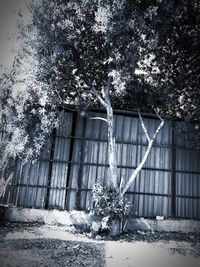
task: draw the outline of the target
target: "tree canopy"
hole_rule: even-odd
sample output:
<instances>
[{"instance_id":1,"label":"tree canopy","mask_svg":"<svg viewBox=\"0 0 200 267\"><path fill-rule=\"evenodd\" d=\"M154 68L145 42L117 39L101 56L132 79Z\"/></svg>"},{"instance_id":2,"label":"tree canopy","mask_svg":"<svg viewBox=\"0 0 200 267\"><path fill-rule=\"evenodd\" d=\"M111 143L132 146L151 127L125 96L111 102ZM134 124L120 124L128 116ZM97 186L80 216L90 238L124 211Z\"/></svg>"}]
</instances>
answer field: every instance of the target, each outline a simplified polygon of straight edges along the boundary
<instances>
[{"instance_id":1,"label":"tree canopy","mask_svg":"<svg viewBox=\"0 0 200 267\"><path fill-rule=\"evenodd\" d=\"M158 79L159 83L163 89L159 97L161 106L167 116L171 118L175 118L191 120L199 120L199 114L200 89L199 91L200 78L199 74L200 72L199 65L200 53L199 49L200 39L200 9L198 1L169 1L166 5L166 11L163 18L163 28L159 30L160 44L159 43L160 48L156 50L157 58L157 63L161 72L160 79Z\"/></svg>"},{"instance_id":2,"label":"tree canopy","mask_svg":"<svg viewBox=\"0 0 200 267\"><path fill-rule=\"evenodd\" d=\"M101 95L103 86L107 83L109 76L111 80L110 94L113 104L117 107L124 108L125 105L131 107L138 105L142 105L150 108L158 106L165 116L172 118L190 118L199 117L198 107L200 98L198 89L199 79L199 67L198 63L199 53L199 7L196 1L125 1L75 1L61 1L45 1L34 9L34 26L40 39L37 49L39 61L39 72L38 79L47 84L55 91L61 103L66 102L83 104L87 103L94 104L95 100L91 88L95 88Z\"/></svg>"},{"instance_id":3,"label":"tree canopy","mask_svg":"<svg viewBox=\"0 0 200 267\"><path fill-rule=\"evenodd\" d=\"M59 0L43 1L33 1L32 10L32 19L29 25L24 25L23 14L20 14L19 33L21 41L21 48L10 73L1 75L1 111L2 118L1 127L8 138L9 142L2 143L2 151L12 156L20 155L29 158L36 156L50 131L58 123L58 107L71 103L78 106L101 105L98 99L106 97L103 88L110 82L109 94L113 107L131 109L139 106L151 110L155 107L164 117L176 119L199 120L199 50L199 8L198 1L171 1L157 0L153 1L109 0L73 0L69 1Z\"/></svg>"},{"instance_id":4,"label":"tree canopy","mask_svg":"<svg viewBox=\"0 0 200 267\"><path fill-rule=\"evenodd\" d=\"M41 41L38 48L39 66L40 71L38 75L38 79L46 83L56 90L61 102L89 103L93 104L98 101L95 96L95 91L103 97L102 92L109 80L111 81L110 94L113 103L123 106L123 102L124 96L128 90L136 90L136 87L142 90L141 79L138 78L136 70L139 68L138 63L147 60L152 69L148 72L150 77L151 71L156 70L156 65L152 66L150 61L156 47L156 43L157 35L153 26L148 21L148 16L155 16L150 9L142 9L139 1L95 1L70 1L67 3L64 1L51 1L51 3L45 1L35 9L33 25L37 28ZM149 83L151 79L149 77L144 82ZM137 98L133 96L134 100Z\"/></svg>"}]
</instances>

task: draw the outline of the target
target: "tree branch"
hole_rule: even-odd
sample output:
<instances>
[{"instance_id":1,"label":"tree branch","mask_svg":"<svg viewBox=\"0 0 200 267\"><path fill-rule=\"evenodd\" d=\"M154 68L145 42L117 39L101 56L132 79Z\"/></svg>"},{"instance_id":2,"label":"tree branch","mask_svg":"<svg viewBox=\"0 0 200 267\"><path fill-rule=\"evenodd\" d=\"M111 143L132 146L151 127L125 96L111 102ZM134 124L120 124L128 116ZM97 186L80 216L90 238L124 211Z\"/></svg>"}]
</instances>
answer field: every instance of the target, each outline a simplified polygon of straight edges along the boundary
<instances>
[{"instance_id":1,"label":"tree branch","mask_svg":"<svg viewBox=\"0 0 200 267\"><path fill-rule=\"evenodd\" d=\"M155 109L155 112L158 118L162 121L164 121L164 119L162 119L162 118Z\"/></svg>"},{"instance_id":2,"label":"tree branch","mask_svg":"<svg viewBox=\"0 0 200 267\"><path fill-rule=\"evenodd\" d=\"M107 107L107 104L99 94L95 88L93 87L91 87L91 93L93 93L104 107Z\"/></svg>"},{"instance_id":3,"label":"tree branch","mask_svg":"<svg viewBox=\"0 0 200 267\"><path fill-rule=\"evenodd\" d=\"M112 77L110 76L108 76L108 80L106 85L105 88L105 96L108 97L110 93L110 86Z\"/></svg>"},{"instance_id":4,"label":"tree branch","mask_svg":"<svg viewBox=\"0 0 200 267\"><path fill-rule=\"evenodd\" d=\"M162 119L162 117L157 113L159 112L155 111L156 115L157 115L161 122L159 125L152 138L154 140L156 137L161 128L163 127L164 123L164 119Z\"/></svg>"},{"instance_id":5,"label":"tree branch","mask_svg":"<svg viewBox=\"0 0 200 267\"><path fill-rule=\"evenodd\" d=\"M160 124L154 134L152 138L152 140L154 140L162 127L163 127L164 123L164 120L162 120Z\"/></svg>"},{"instance_id":6,"label":"tree branch","mask_svg":"<svg viewBox=\"0 0 200 267\"><path fill-rule=\"evenodd\" d=\"M141 161L128 180L121 192L121 196L123 196L129 188L133 182L136 178L143 167L147 159L153 145L153 143L157 135L163 126L164 125L164 121L157 112L157 115L161 121L161 123L159 125L152 138L149 138L149 136L148 136L149 140L148 146L146 151ZM141 120L141 123L143 123L143 130L146 129L144 125L143 120ZM139 117L142 119L139 109L138 111ZM144 134L148 135L147 133L147 132Z\"/></svg>"},{"instance_id":7,"label":"tree branch","mask_svg":"<svg viewBox=\"0 0 200 267\"><path fill-rule=\"evenodd\" d=\"M150 138L146 128L144 124L144 122L141 115L140 109L138 109L138 113L142 128L145 134L148 141L149 142L150 142Z\"/></svg>"},{"instance_id":8,"label":"tree branch","mask_svg":"<svg viewBox=\"0 0 200 267\"><path fill-rule=\"evenodd\" d=\"M94 120L98 120L98 119L106 122L107 124L108 122L108 120L104 118L100 117L92 117L88 119Z\"/></svg>"},{"instance_id":9,"label":"tree branch","mask_svg":"<svg viewBox=\"0 0 200 267\"><path fill-rule=\"evenodd\" d=\"M100 95L97 90L93 87L91 82L87 79L86 75L84 75L83 80L87 86L88 86L91 93L95 95L102 105L105 107L107 106L106 101L104 101L104 100ZM81 73L78 66L77 67L78 71Z\"/></svg>"}]
</instances>

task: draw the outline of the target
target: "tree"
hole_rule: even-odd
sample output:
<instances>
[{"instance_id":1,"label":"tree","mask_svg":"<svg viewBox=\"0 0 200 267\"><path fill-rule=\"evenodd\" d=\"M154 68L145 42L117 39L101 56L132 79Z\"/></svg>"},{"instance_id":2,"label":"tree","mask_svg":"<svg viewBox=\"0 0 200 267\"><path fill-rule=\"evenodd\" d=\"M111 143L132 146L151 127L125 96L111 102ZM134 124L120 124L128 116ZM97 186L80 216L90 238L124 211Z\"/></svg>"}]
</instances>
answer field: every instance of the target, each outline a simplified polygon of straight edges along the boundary
<instances>
[{"instance_id":1,"label":"tree","mask_svg":"<svg viewBox=\"0 0 200 267\"><path fill-rule=\"evenodd\" d=\"M21 53L17 60L16 69L18 73L11 76L15 78L10 86L12 95L6 105L14 109L15 118L19 118L20 136L27 132L33 117L35 118L32 126L34 130L31 138L26 139L24 134L25 146L16 154L27 155L26 148L30 142L38 153L43 143L44 137L55 125L56 112L57 108L67 103L71 103L78 107L87 106L103 106L107 113L107 118L90 118L103 120L108 126L109 163L111 172L112 190L121 199L142 168L151 150L154 140L164 124L163 118L177 118L181 109L181 119L185 114L189 116L193 103L192 97L198 95L192 83L193 78L189 79L192 85L189 95L192 101L183 112L182 103L179 98L183 94L185 98L188 93L188 76L181 73L188 61L192 67L193 57L185 58L189 50L182 47L181 37L192 36L197 46L196 31L181 26L182 19L188 14L185 4L182 6L174 1L163 1L157 0L153 1L109 0L72 0L68 2L61 0L55 0L49 1L45 0L40 3L36 2L33 6L33 23L24 28L19 28L24 40ZM148 146L141 162L125 183L119 181L117 175L117 165L113 124L113 107L123 107L124 105L136 107L142 127L148 141ZM156 113L160 121L159 125L153 136L149 136L142 118L141 111L146 109ZM10 101L13 99L17 100L20 94L19 102ZM180 81L184 77L184 84ZM35 155L29 152L30 157ZM192 68L192 74L196 73ZM180 13L180 18L176 15Z\"/></svg>"},{"instance_id":2,"label":"tree","mask_svg":"<svg viewBox=\"0 0 200 267\"><path fill-rule=\"evenodd\" d=\"M134 90L133 87L141 89L131 100L139 109L141 103L138 99L147 95L141 87L135 71L138 67L139 61L149 58L149 65L156 45L151 45L156 38L156 34L151 25L146 23L146 17L155 15L150 6L145 8L137 1L120 1L116 0L110 1L95 1L70 1L68 4L63 1L58 1L44 2L36 8L33 16L34 20L34 24L42 41L38 49L39 65L40 71L38 74L37 79L44 82L56 91L60 98L61 104L66 101L77 103L87 103L87 105L98 105L98 103L106 109L107 115L107 119L99 118L91 118L104 120L108 126L108 150L110 171L111 171L112 190L123 196L143 166L150 152L153 142L164 123L158 113L156 112L161 121L159 126L152 138L148 134L139 111L140 120L148 141L148 147L143 159L130 178L122 190L119 184L117 173L117 164L114 132L113 125L113 108L120 99L125 103L125 96L128 90ZM152 71L156 69L156 65L154 63L149 70L149 77Z\"/></svg>"},{"instance_id":3,"label":"tree","mask_svg":"<svg viewBox=\"0 0 200 267\"><path fill-rule=\"evenodd\" d=\"M21 43L18 44L20 48L13 59L13 63L9 69L2 65L0 71L0 131L1 135L0 150L0 197L4 196L7 185L11 182L13 175L15 158L20 158L24 163L30 160L34 160L39 156L47 137L54 127L56 127L60 116L56 104L55 106L54 96L45 85L45 84L37 80L36 76L38 71L37 48L37 43L36 36L32 30L31 35L27 35L24 30L28 28L31 30L31 24L27 24L20 12L21 25L23 25L16 34L15 39L19 39L20 36ZM27 38L32 45L26 45Z\"/></svg>"}]
</instances>

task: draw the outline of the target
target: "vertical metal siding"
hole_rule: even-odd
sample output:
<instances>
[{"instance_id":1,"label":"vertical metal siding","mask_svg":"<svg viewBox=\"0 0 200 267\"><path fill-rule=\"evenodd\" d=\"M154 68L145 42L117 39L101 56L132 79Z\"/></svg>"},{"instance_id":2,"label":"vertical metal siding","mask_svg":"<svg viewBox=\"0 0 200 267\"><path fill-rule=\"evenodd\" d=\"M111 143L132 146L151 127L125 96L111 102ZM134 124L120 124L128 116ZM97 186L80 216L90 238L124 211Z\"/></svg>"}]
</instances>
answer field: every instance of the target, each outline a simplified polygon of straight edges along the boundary
<instances>
[{"instance_id":1,"label":"vertical metal siding","mask_svg":"<svg viewBox=\"0 0 200 267\"><path fill-rule=\"evenodd\" d=\"M29 163L24 165L18 160L15 173L12 184L8 189L4 198L4 203L12 202L15 205L27 207L45 208L48 194L48 207L62 209L79 209L87 210L91 208L91 191L95 182L99 181L105 186L109 186L111 181L108 160L107 125L104 121L84 118L78 115L76 119L76 127L75 132L72 128L74 125L72 112L66 112L63 122L56 131L55 142L52 159L50 159L52 141L49 139L39 161L33 164ZM171 173L175 172L176 196L176 216L180 218L191 218L200 219L200 177L200 152L185 148L185 141L183 137L178 137L176 147L176 163L175 170L173 170L172 154L173 150L172 145L172 128L170 122L166 122L164 127L156 138L155 142L143 169L128 190L126 196L134 205L134 213L139 216L148 217L154 217L157 215L162 215L166 217L171 217L171 206L173 178ZM115 135L117 144L116 148L119 180L123 177L127 180L140 162L147 148L147 141L138 118L129 116L115 115L114 119ZM144 122L151 137L159 124L159 120L154 119L144 118ZM98 112L91 116L102 116ZM107 117L104 113L102 117ZM73 131L74 136L71 135Z\"/></svg>"},{"instance_id":2,"label":"vertical metal siding","mask_svg":"<svg viewBox=\"0 0 200 267\"><path fill-rule=\"evenodd\" d=\"M176 184L177 182L176 191L176 196L177 212L176 216L180 218L189 218L200 219L200 188L200 151L192 149L186 149L177 147L176 152L176 156L177 160L176 165ZM177 133L178 136L177 145L181 147L185 147L185 135L183 134L181 135ZM179 126L179 123L176 124Z\"/></svg>"},{"instance_id":3,"label":"vertical metal siding","mask_svg":"<svg viewBox=\"0 0 200 267\"><path fill-rule=\"evenodd\" d=\"M170 202L171 178L171 148L167 147L153 147L151 153L145 166L147 169L142 171L131 186L127 195L127 197L135 203L135 213L141 216L150 216L163 215L169 218L170 214L170 210L168 206ZM107 131L105 122L96 120L86 119L85 140L83 150L81 152L83 155L82 170L80 194L80 209L89 209L90 207L91 190L95 182L98 181L102 182L104 185L109 186L110 182L110 172L108 166L107 143ZM134 169L138 165L144 154L147 146L146 138L140 125L138 118L132 117L126 117L119 115L115 115L115 134L117 145L117 158L119 169L119 173L120 179L123 175L127 181ZM165 126L167 136L162 133L157 141L157 145L171 145L170 125ZM149 119L145 119L145 124L147 127L150 134L153 135L160 121ZM79 160L78 157L77 148L73 150L76 155L73 159L75 162ZM74 169L78 167L74 163L74 167L72 171L74 177ZM103 114L95 113L94 116L99 116ZM162 196L162 194L168 195L170 196ZM75 207L75 204L70 207Z\"/></svg>"},{"instance_id":4,"label":"vertical metal siding","mask_svg":"<svg viewBox=\"0 0 200 267\"><path fill-rule=\"evenodd\" d=\"M63 122L58 128L56 131L55 144L54 150L52 167L51 180L50 187L51 185L49 196L49 201L48 206L51 208L65 209L65 197L67 192L66 187L67 183L68 165L70 149L70 142L71 144L70 138L72 130L72 112L68 112L70 113L65 113L64 117Z\"/></svg>"},{"instance_id":5,"label":"vertical metal siding","mask_svg":"<svg viewBox=\"0 0 200 267\"><path fill-rule=\"evenodd\" d=\"M15 191L14 198L12 201L13 204L19 206L27 207L44 208L45 202L46 193L47 189L46 190L48 176L49 162L47 161L49 157L49 150L51 141L49 138L46 143L45 149L40 158L37 162L33 163L30 162L25 164L19 159L16 164L16 169L14 177L14 181Z\"/></svg>"}]
</instances>

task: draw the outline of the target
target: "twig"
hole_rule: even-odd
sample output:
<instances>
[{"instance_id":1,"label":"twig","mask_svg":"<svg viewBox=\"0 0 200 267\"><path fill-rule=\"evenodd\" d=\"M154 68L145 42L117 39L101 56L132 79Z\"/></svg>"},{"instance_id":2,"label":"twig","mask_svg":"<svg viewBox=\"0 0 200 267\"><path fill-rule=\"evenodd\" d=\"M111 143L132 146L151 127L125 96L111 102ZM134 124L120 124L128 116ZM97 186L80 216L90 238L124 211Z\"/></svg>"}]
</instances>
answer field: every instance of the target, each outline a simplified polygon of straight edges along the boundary
<instances>
[{"instance_id":1,"label":"twig","mask_svg":"<svg viewBox=\"0 0 200 267\"><path fill-rule=\"evenodd\" d=\"M160 119L161 123L159 125L152 138L154 140L156 137L161 128L163 127L164 123L164 119L160 116L156 110L155 111L155 112L158 118Z\"/></svg>"},{"instance_id":2,"label":"twig","mask_svg":"<svg viewBox=\"0 0 200 267\"><path fill-rule=\"evenodd\" d=\"M110 92L109 93L110 89L110 86L112 77L110 76L108 76L108 80L106 85L105 88L105 95L108 96Z\"/></svg>"},{"instance_id":3,"label":"twig","mask_svg":"<svg viewBox=\"0 0 200 267\"><path fill-rule=\"evenodd\" d=\"M92 117L88 119L94 120L98 120L98 119L106 122L107 124L108 122L108 120L104 118L100 117Z\"/></svg>"},{"instance_id":4,"label":"twig","mask_svg":"<svg viewBox=\"0 0 200 267\"><path fill-rule=\"evenodd\" d=\"M162 120L160 124L154 134L152 138L152 140L154 140L162 127L163 127L164 123L164 120Z\"/></svg>"},{"instance_id":5,"label":"twig","mask_svg":"<svg viewBox=\"0 0 200 267\"><path fill-rule=\"evenodd\" d=\"M160 116L156 110L155 111L155 112L158 118L162 121L164 121L164 119Z\"/></svg>"},{"instance_id":6,"label":"twig","mask_svg":"<svg viewBox=\"0 0 200 267\"><path fill-rule=\"evenodd\" d=\"M141 115L140 109L138 109L138 113L142 128L147 138L148 142L150 142L150 138L146 128L144 124L144 122Z\"/></svg>"}]
</instances>

